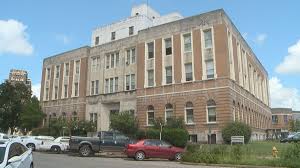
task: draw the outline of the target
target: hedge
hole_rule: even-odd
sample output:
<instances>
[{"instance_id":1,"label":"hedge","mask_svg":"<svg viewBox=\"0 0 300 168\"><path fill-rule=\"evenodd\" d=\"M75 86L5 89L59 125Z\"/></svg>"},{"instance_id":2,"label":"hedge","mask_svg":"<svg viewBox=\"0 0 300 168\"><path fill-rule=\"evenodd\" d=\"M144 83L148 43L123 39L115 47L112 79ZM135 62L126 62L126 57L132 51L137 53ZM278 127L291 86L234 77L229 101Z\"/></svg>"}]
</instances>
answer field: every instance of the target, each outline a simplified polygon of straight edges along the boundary
<instances>
[{"instance_id":1,"label":"hedge","mask_svg":"<svg viewBox=\"0 0 300 168\"><path fill-rule=\"evenodd\" d=\"M230 144L231 140L231 136L244 136L245 140L245 143L248 143L250 140L252 131L250 127L250 126L247 125L243 123L239 122L234 122L226 125L224 129L223 127L222 133L222 137L224 142L228 144Z\"/></svg>"}]
</instances>

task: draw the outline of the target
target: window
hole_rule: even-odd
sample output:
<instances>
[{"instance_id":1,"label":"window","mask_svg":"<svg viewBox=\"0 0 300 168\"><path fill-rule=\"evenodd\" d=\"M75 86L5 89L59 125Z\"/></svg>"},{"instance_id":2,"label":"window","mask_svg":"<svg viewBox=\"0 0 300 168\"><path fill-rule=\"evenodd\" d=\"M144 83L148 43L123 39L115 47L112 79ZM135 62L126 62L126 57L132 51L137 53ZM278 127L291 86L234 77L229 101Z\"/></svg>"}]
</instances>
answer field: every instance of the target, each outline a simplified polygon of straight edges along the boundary
<instances>
[{"instance_id":1,"label":"window","mask_svg":"<svg viewBox=\"0 0 300 168\"><path fill-rule=\"evenodd\" d=\"M56 66L56 78L59 78L60 71L59 73L60 69L60 66Z\"/></svg>"},{"instance_id":2,"label":"window","mask_svg":"<svg viewBox=\"0 0 300 168\"><path fill-rule=\"evenodd\" d=\"M154 112L154 108L151 104L149 107L148 105L147 114L147 125L149 126L153 126L154 124L155 119Z\"/></svg>"},{"instance_id":3,"label":"window","mask_svg":"<svg viewBox=\"0 0 300 168\"><path fill-rule=\"evenodd\" d=\"M55 86L55 99L58 99L58 86Z\"/></svg>"},{"instance_id":4,"label":"window","mask_svg":"<svg viewBox=\"0 0 300 168\"><path fill-rule=\"evenodd\" d=\"M109 69L110 65L110 55L108 53L106 56L106 69Z\"/></svg>"},{"instance_id":5,"label":"window","mask_svg":"<svg viewBox=\"0 0 300 168\"><path fill-rule=\"evenodd\" d=\"M114 68L114 54L109 55L111 56L111 68Z\"/></svg>"},{"instance_id":6,"label":"window","mask_svg":"<svg viewBox=\"0 0 300 168\"><path fill-rule=\"evenodd\" d=\"M120 66L119 65L119 52L116 52L115 55L116 59L115 57L116 64L116 67Z\"/></svg>"},{"instance_id":7,"label":"window","mask_svg":"<svg viewBox=\"0 0 300 168\"><path fill-rule=\"evenodd\" d=\"M204 39L205 43L204 41L205 48L212 48L212 34L211 29L206 29L208 30L203 31L204 35Z\"/></svg>"},{"instance_id":8,"label":"window","mask_svg":"<svg viewBox=\"0 0 300 168\"><path fill-rule=\"evenodd\" d=\"M80 68L80 61L78 61L80 60L76 61L75 66L76 64L76 72L75 70L76 74L79 74Z\"/></svg>"},{"instance_id":9,"label":"window","mask_svg":"<svg viewBox=\"0 0 300 168\"><path fill-rule=\"evenodd\" d=\"M109 88L108 90L109 86L109 80L107 79L105 79L105 93L109 93Z\"/></svg>"},{"instance_id":10,"label":"window","mask_svg":"<svg viewBox=\"0 0 300 168\"><path fill-rule=\"evenodd\" d=\"M99 80L96 80L95 87L95 94L99 94Z\"/></svg>"},{"instance_id":11,"label":"window","mask_svg":"<svg viewBox=\"0 0 300 168\"><path fill-rule=\"evenodd\" d=\"M197 143L197 134L192 134L190 135L189 136L189 142Z\"/></svg>"},{"instance_id":12,"label":"window","mask_svg":"<svg viewBox=\"0 0 300 168\"><path fill-rule=\"evenodd\" d=\"M95 81L91 81L91 95L94 95L95 85Z\"/></svg>"},{"instance_id":13,"label":"window","mask_svg":"<svg viewBox=\"0 0 300 168\"><path fill-rule=\"evenodd\" d=\"M113 93L113 88L114 84L113 86L114 83L113 82L114 78L110 78L110 93Z\"/></svg>"},{"instance_id":14,"label":"window","mask_svg":"<svg viewBox=\"0 0 300 168\"><path fill-rule=\"evenodd\" d=\"M215 78L214 77L214 63L212 59L211 60L207 60L206 63L206 69L207 79Z\"/></svg>"},{"instance_id":15,"label":"window","mask_svg":"<svg viewBox=\"0 0 300 168\"><path fill-rule=\"evenodd\" d=\"M288 116L286 115L284 115L284 123L287 124L288 122Z\"/></svg>"},{"instance_id":16,"label":"window","mask_svg":"<svg viewBox=\"0 0 300 168\"><path fill-rule=\"evenodd\" d=\"M68 85L64 85L64 98L67 98L68 97L67 92L68 94Z\"/></svg>"},{"instance_id":17,"label":"window","mask_svg":"<svg viewBox=\"0 0 300 168\"><path fill-rule=\"evenodd\" d=\"M192 81L193 79L193 78L192 63L189 63L185 64L185 69L186 77L186 81Z\"/></svg>"},{"instance_id":18,"label":"window","mask_svg":"<svg viewBox=\"0 0 300 168\"><path fill-rule=\"evenodd\" d=\"M111 40L115 40L116 32L111 32Z\"/></svg>"},{"instance_id":19,"label":"window","mask_svg":"<svg viewBox=\"0 0 300 168\"><path fill-rule=\"evenodd\" d=\"M172 119L173 115L173 108L172 104L167 104L165 107L165 121L168 122L168 120Z\"/></svg>"},{"instance_id":20,"label":"window","mask_svg":"<svg viewBox=\"0 0 300 168\"><path fill-rule=\"evenodd\" d=\"M185 118L186 124L194 124L193 108L193 106L192 102L187 102L185 108L185 113L186 111Z\"/></svg>"},{"instance_id":21,"label":"window","mask_svg":"<svg viewBox=\"0 0 300 168\"><path fill-rule=\"evenodd\" d=\"M133 35L134 33L134 26L130 26L132 27L129 27L129 35Z\"/></svg>"},{"instance_id":22,"label":"window","mask_svg":"<svg viewBox=\"0 0 300 168\"><path fill-rule=\"evenodd\" d=\"M69 76L69 63L66 63L65 66L65 76Z\"/></svg>"},{"instance_id":23,"label":"window","mask_svg":"<svg viewBox=\"0 0 300 168\"><path fill-rule=\"evenodd\" d=\"M119 91L118 90L118 77L115 77L115 92Z\"/></svg>"},{"instance_id":24,"label":"window","mask_svg":"<svg viewBox=\"0 0 300 168\"><path fill-rule=\"evenodd\" d=\"M95 45L98 45L99 43L99 37L98 35L95 39Z\"/></svg>"},{"instance_id":25,"label":"window","mask_svg":"<svg viewBox=\"0 0 300 168\"><path fill-rule=\"evenodd\" d=\"M50 68L47 68L47 80L50 80L51 72Z\"/></svg>"},{"instance_id":26,"label":"window","mask_svg":"<svg viewBox=\"0 0 300 168\"><path fill-rule=\"evenodd\" d=\"M90 113L90 122L97 123L97 116L98 118L97 114L98 113Z\"/></svg>"},{"instance_id":27,"label":"window","mask_svg":"<svg viewBox=\"0 0 300 168\"><path fill-rule=\"evenodd\" d=\"M165 68L166 74L166 84L168 84L172 83L172 66L169 66Z\"/></svg>"},{"instance_id":28,"label":"window","mask_svg":"<svg viewBox=\"0 0 300 168\"><path fill-rule=\"evenodd\" d=\"M148 86L150 87L154 86L154 70L152 69L153 70L148 70Z\"/></svg>"},{"instance_id":29,"label":"window","mask_svg":"<svg viewBox=\"0 0 300 168\"><path fill-rule=\"evenodd\" d=\"M130 75L126 75L126 80L125 78L126 82L125 86L126 85L125 87L127 87L124 89L129 90L130 90Z\"/></svg>"},{"instance_id":30,"label":"window","mask_svg":"<svg viewBox=\"0 0 300 168\"><path fill-rule=\"evenodd\" d=\"M148 59L150 59L154 58L154 42L151 42L147 44L148 50Z\"/></svg>"},{"instance_id":31,"label":"window","mask_svg":"<svg viewBox=\"0 0 300 168\"><path fill-rule=\"evenodd\" d=\"M191 33L190 33L183 35L184 45L184 52L191 52L192 51L191 44Z\"/></svg>"},{"instance_id":32,"label":"window","mask_svg":"<svg viewBox=\"0 0 300 168\"><path fill-rule=\"evenodd\" d=\"M131 50L131 63L135 63L136 61L136 57L135 48L134 48L132 49Z\"/></svg>"},{"instance_id":33,"label":"window","mask_svg":"<svg viewBox=\"0 0 300 168\"><path fill-rule=\"evenodd\" d=\"M210 123L215 123L216 121L216 104L214 100L211 99L207 101L207 122Z\"/></svg>"},{"instance_id":34,"label":"window","mask_svg":"<svg viewBox=\"0 0 300 168\"><path fill-rule=\"evenodd\" d=\"M49 100L49 88L46 88L46 100Z\"/></svg>"},{"instance_id":35,"label":"window","mask_svg":"<svg viewBox=\"0 0 300 168\"><path fill-rule=\"evenodd\" d=\"M272 115L272 124L278 124L278 116L276 115Z\"/></svg>"},{"instance_id":36,"label":"window","mask_svg":"<svg viewBox=\"0 0 300 168\"><path fill-rule=\"evenodd\" d=\"M79 87L78 89L78 84L77 81L74 85L74 93L75 91L74 95L77 96L78 96L78 91Z\"/></svg>"},{"instance_id":37,"label":"window","mask_svg":"<svg viewBox=\"0 0 300 168\"><path fill-rule=\"evenodd\" d=\"M165 55L171 55L172 53L172 39L171 38L167 38L166 40L165 38Z\"/></svg>"},{"instance_id":38,"label":"window","mask_svg":"<svg viewBox=\"0 0 300 168\"><path fill-rule=\"evenodd\" d=\"M130 50L127 50L126 61L126 65L129 65L130 63Z\"/></svg>"},{"instance_id":39,"label":"window","mask_svg":"<svg viewBox=\"0 0 300 168\"><path fill-rule=\"evenodd\" d=\"M130 87L131 90L135 89L135 74L131 74L131 89Z\"/></svg>"},{"instance_id":40,"label":"window","mask_svg":"<svg viewBox=\"0 0 300 168\"><path fill-rule=\"evenodd\" d=\"M96 65L97 67L96 60L97 62L96 58L92 58L91 67L91 71L94 72L96 71Z\"/></svg>"}]
</instances>

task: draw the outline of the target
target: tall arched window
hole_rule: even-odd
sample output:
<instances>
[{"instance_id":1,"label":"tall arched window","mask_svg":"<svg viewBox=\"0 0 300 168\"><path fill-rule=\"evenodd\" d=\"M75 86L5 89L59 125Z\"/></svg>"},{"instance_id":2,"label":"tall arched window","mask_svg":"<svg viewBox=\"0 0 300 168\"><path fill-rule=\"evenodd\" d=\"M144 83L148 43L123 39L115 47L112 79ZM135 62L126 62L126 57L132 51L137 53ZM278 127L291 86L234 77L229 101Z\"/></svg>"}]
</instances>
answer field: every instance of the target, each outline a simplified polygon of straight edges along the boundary
<instances>
[{"instance_id":1,"label":"tall arched window","mask_svg":"<svg viewBox=\"0 0 300 168\"><path fill-rule=\"evenodd\" d=\"M211 99L207 101L207 123L215 123L216 121L216 104L214 100Z\"/></svg>"},{"instance_id":2,"label":"tall arched window","mask_svg":"<svg viewBox=\"0 0 300 168\"><path fill-rule=\"evenodd\" d=\"M154 124L155 117L154 112L154 107L151 105L149 105L147 109L147 126L153 126Z\"/></svg>"},{"instance_id":3,"label":"tall arched window","mask_svg":"<svg viewBox=\"0 0 300 168\"><path fill-rule=\"evenodd\" d=\"M173 108L172 104L167 104L165 107L165 120L166 122L173 117Z\"/></svg>"},{"instance_id":4,"label":"tall arched window","mask_svg":"<svg viewBox=\"0 0 300 168\"><path fill-rule=\"evenodd\" d=\"M186 124L194 124L194 120L193 109L193 103L191 102L187 102L185 108L185 118Z\"/></svg>"}]
</instances>

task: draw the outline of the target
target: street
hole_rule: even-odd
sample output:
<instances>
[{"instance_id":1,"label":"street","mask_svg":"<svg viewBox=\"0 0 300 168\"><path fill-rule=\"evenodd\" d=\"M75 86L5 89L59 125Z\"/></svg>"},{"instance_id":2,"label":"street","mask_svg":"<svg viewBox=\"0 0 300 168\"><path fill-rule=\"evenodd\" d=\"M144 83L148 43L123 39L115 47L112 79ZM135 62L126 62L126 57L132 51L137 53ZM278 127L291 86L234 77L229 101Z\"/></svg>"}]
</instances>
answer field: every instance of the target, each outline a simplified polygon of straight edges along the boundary
<instances>
[{"instance_id":1,"label":"street","mask_svg":"<svg viewBox=\"0 0 300 168\"><path fill-rule=\"evenodd\" d=\"M54 154L35 152L34 155L34 164L35 168L91 168L100 168L98 167L107 168L142 168L140 167L147 168L213 168L208 166L199 166L185 165L175 162L164 160L153 160L139 161L135 161L132 159L114 158L110 158L92 157L84 158L76 156L70 156L67 154Z\"/></svg>"}]
</instances>

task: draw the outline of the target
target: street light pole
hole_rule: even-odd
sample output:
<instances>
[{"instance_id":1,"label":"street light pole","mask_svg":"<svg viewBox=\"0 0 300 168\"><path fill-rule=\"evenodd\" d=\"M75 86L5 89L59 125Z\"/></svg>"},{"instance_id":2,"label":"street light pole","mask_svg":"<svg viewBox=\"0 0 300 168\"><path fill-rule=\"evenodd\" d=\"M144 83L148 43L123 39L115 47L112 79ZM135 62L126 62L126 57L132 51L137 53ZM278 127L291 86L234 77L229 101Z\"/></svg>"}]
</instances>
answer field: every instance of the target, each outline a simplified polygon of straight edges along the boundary
<instances>
[{"instance_id":1,"label":"street light pole","mask_svg":"<svg viewBox=\"0 0 300 168\"><path fill-rule=\"evenodd\" d=\"M162 129L163 125L160 121L160 140L162 140Z\"/></svg>"}]
</instances>

